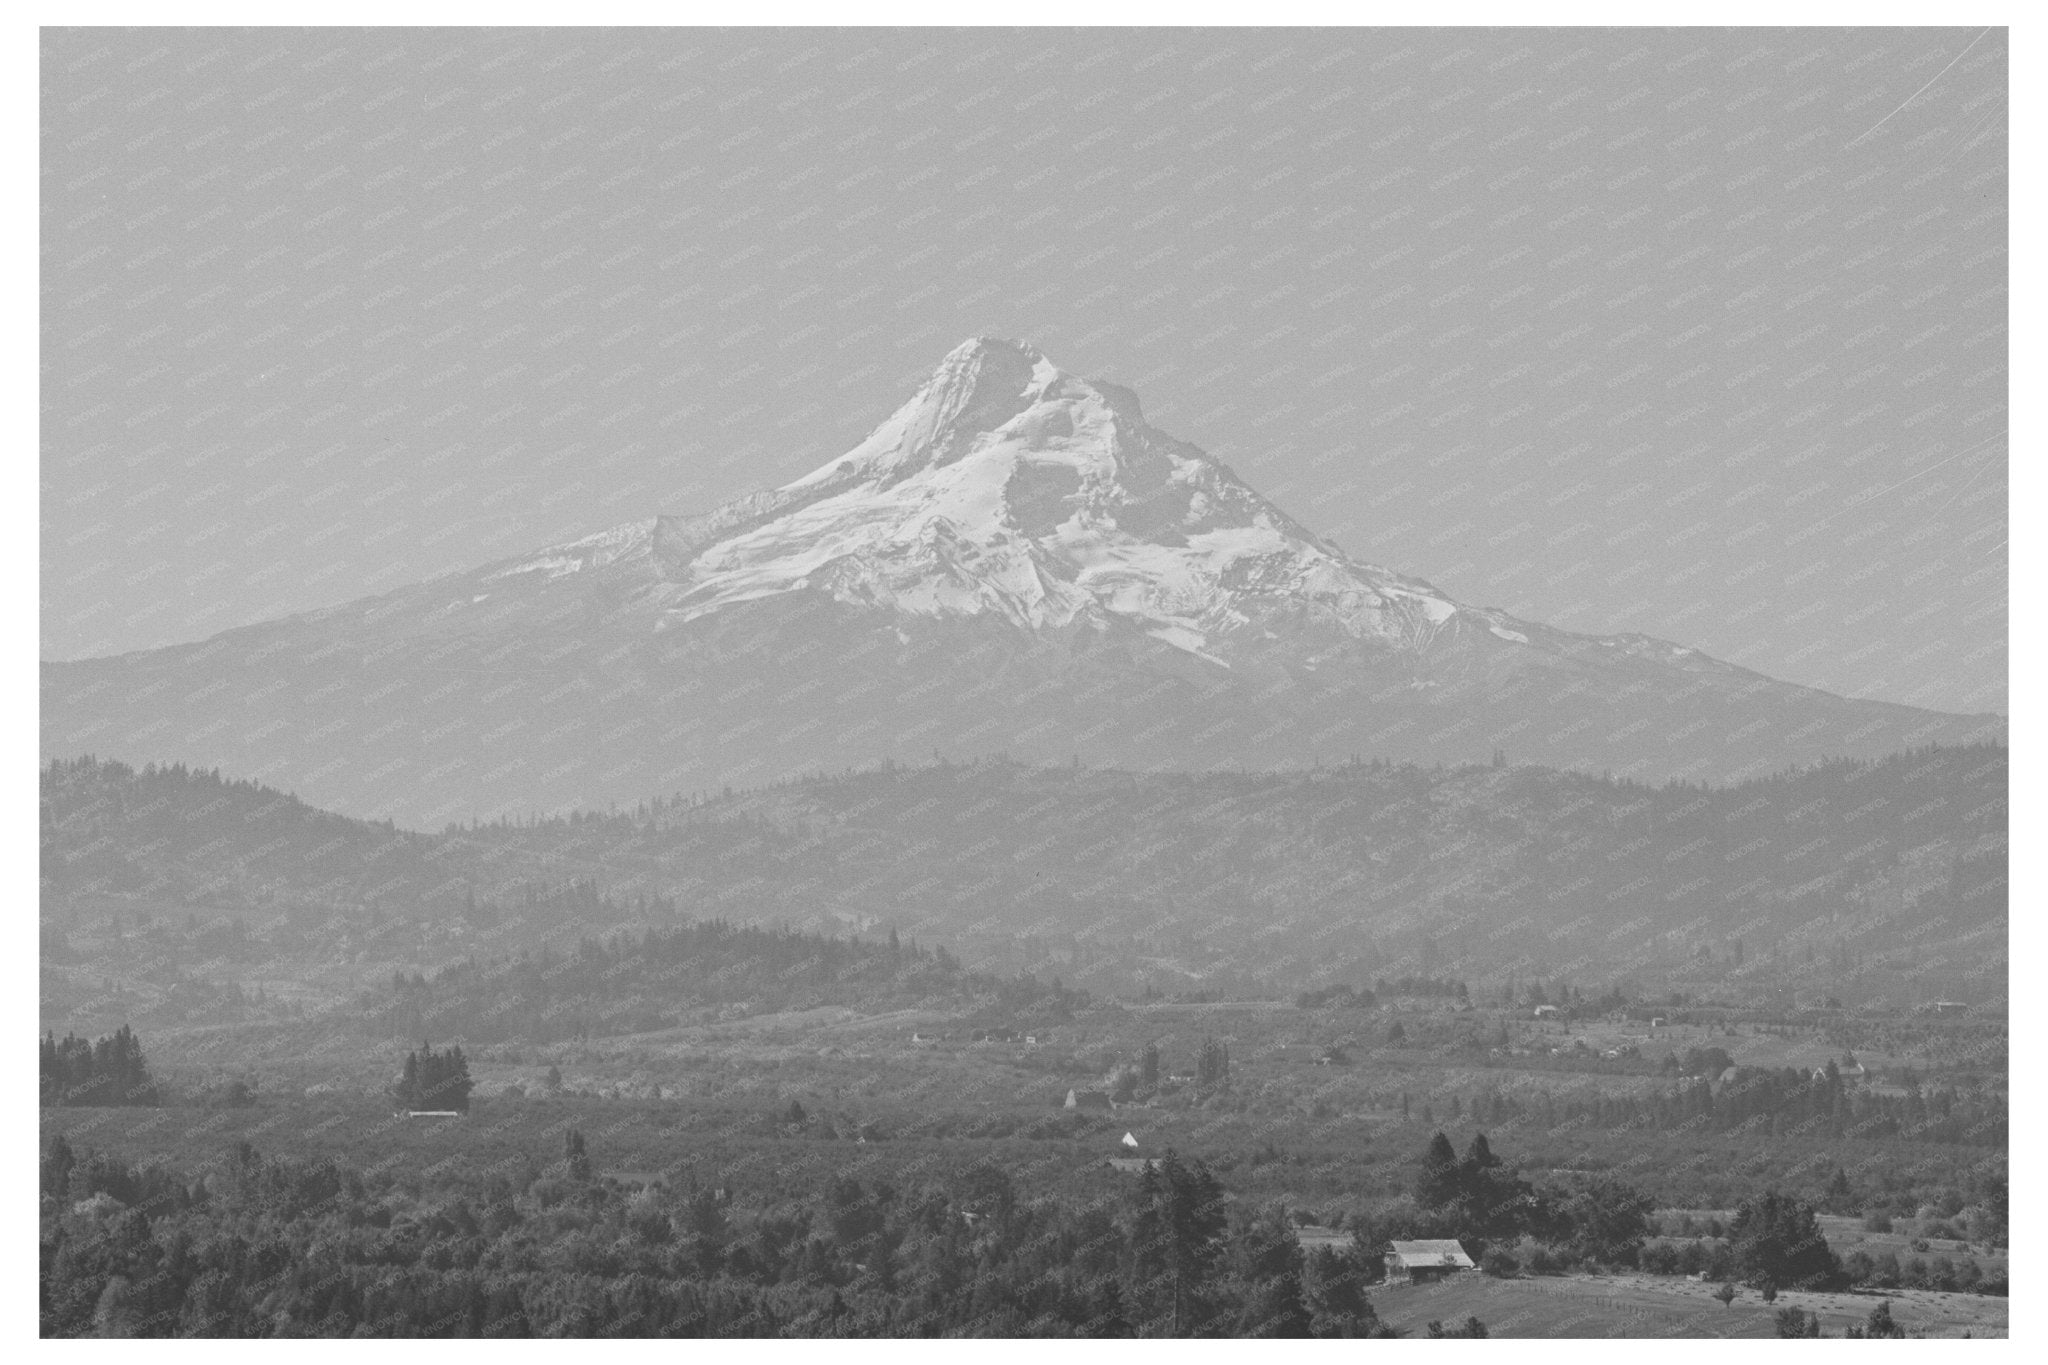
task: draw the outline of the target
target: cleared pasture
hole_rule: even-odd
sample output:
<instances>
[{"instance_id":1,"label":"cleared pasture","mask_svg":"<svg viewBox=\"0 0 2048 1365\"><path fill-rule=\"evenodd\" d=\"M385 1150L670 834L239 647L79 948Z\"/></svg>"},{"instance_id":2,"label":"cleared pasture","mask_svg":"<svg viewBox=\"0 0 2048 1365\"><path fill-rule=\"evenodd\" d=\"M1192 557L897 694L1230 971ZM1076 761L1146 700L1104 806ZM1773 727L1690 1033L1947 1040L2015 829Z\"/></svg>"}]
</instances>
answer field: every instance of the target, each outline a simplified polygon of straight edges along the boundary
<instances>
[{"instance_id":1,"label":"cleared pasture","mask_svg":"<svg viewBox=\"0 0 2048 1365\"><path fill-rule=\"evenodd\" d=\"M1765 1305L1754 1291L1744 1290L1726 1307L1713 1297L1718 1285L1680 1278L1640 1275L1597 1276L1581 1275L1497 1279L1476 1272L1425 1285L1393 1284L1375 1289L1370 1296L1383 1322L1412 1336L1425 1335L1427 1322L1440 1319L1448 1330L1474 1315L1498 1338L1651 1337L1678 1338L1776 1338L1775 1312L1794 1306L1820 1315L1823 1331L1837 1337L1850 1325L1862 1326L1881 1299L1890 1298L1893 1317L1910 1334L1931 1337L2001 1337L2007 1334L2009 1318L2007 1299L1901 1289L1887 1294L1781 1292L1773 1305Z\"/></svg>"}]
</instances>

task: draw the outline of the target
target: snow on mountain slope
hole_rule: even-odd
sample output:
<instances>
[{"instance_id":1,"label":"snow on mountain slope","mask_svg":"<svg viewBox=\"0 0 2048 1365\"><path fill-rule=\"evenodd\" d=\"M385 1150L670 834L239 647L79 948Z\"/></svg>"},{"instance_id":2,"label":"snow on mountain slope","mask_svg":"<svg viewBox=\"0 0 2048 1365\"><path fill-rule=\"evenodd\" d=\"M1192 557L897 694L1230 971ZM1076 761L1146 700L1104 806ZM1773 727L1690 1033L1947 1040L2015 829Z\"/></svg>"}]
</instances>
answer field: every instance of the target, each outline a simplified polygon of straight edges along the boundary
<instances>
[{"instance_id":1,"label":"snow on mountain slope","mask_svg":"<svg viewBox=\"0 0 2048 1365\"><path fill-rule=\"evenodd\" d=\"M1149 426L1129 389L1070 376L1027 344L976 337L951 351L924 386L848 454L782 487L745 495L703 515L654 517L378 598L295 618L334 625L352 615L390 633L533 629L535 611L554 624L596 611L622 633L668 633L750 602L801 593L908 621L985 618L1028 631L1132 631L1223 669L1282 656L1305 667L1344 654L1416 659L1431 652L1520 649L1556 660L1590 654L1728 670L1729 666L1647 637L1580 637L1455 601L1425 581L1352 560L1256 492L1220 461Z\"/></svg>"},{"instance_id":2,"label":"snow on mountain slope","mask_svg":"<svg viewBox=\"0 0 2048 1365\"><path fill-rule=\"evenodd\" d=\"M1003 751L1032 760L1150 768L1275 767L1371 756L1463 763L1505 748L1515 759L1661 777L1730 778L1838 753L1872 757L1915 744L1996 737L2004 723L1844 699L1749 672L1661 639L1578 635L1458 602L1421 580L1349 559L1198 449L1149 427L1128 389L1069 376L1027 345L976 338L949 353L926 384L849 453L802 478L696 515L662 515L369 598L227 632L202 643L43 667L43 754L186 762L261 778L336 810L435 826L449 818L636 800L651 792L759 782L816 769Z\"/></svg>"},{"instance_id":3,"label":"snow on mountain slope","mask_svg":"<svg viewBox=\"0 0 2048 1365\"><path fill-rule=\"evenodd\" d=\"M644 549L663 580L648 600L665 629L765 596L810 590L849 603L923 617L991 615L1023 628L1082 626L1101 631L1118 620L1186 652L1228 666L1232 638L1286 603L1355 638L1407 645L1462 609L1427 583L1349 560L1256 493L1219 461L1146 425L1134 395L1116 386L1073 378L1028 345L980 338L954 349L923 388L849 454L779 489L743 498L701 518L660 518L543 551L494 572L491 581L536 574L548 579L626 559ZM1483 614L1504 640L1515 631L1503 616Z\"/></svg>"}]
</instances>

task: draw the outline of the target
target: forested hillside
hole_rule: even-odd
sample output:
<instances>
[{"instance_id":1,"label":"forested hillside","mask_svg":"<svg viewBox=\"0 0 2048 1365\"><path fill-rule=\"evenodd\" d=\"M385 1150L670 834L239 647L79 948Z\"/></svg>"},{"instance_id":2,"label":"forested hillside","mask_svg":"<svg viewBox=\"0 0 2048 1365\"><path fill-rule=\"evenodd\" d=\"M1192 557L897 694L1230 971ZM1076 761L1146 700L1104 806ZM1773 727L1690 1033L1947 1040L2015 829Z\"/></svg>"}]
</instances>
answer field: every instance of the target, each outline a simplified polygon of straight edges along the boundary
<instances>
[{"instance_id":1,"label":"forested hillside","mask_svg":"<svg viewBox=\"0 0 2048 1365\"><path fill-rule=\"evenodd\" d=\"M433 974L397 975L388 991L371 992L363 1002L370 1031L399 1038L435 1034L463 1037L477 1044L513 1040L541 1043L648 1032L737 1016L838 1006L873 1014L921 1007L965 1011L988 1007L1007 1019L1063 1019L1088 999L1057 984L968 972L943 948L932 952L894 940L879 944L708 921L583 941L566 953L544 948L494 960L464 960ZM637 907L644 916L673 917L676 907L660 902Z\"/></svg>"},{"instance_id":2,"label":"forested hillside","mask_svg":"<svg viewBox=\"0 0 2048 1365\"><path fill-rule=\"evenodd\" d=\"M312 924L328 911L387 903L417 906L461 899L462 882L450 879L434 862L443 840L319 810L273 788L179 765L142 767L88 757L45 765L41 778L41 874L47 915L51 907L115 905L190 906Z\"/></svg>"},{"instance_id":3,"label":"forested hillside","mask_svg":"<svg viewBox=\"0 0 2048 1365\"><path fill-rule=\"evenodd\" d=\"M950 945L970 964L1065 971L1068 979L1108 987L1157 980L1255 980L1291 990L1357 975L1414 971L1476 979L1563 966L1649 981L1695 981L1978 998L2004 993L2007 751L1986 747L1925 749L1873 763L1837 761L1733 786L1652 785L1533 767L1424 768L1370 763L1291 773L1146 774L986 763L882 769L740 793L655 800L630 811L505 822L417 834L319 812L271 790L205 773L82 761L43 770L46 919L55 954L124 934L214 933L216 956L302 954L328 961L438 963L602 931L709 919L917 937Z\"/></svg>"}]
</instances>

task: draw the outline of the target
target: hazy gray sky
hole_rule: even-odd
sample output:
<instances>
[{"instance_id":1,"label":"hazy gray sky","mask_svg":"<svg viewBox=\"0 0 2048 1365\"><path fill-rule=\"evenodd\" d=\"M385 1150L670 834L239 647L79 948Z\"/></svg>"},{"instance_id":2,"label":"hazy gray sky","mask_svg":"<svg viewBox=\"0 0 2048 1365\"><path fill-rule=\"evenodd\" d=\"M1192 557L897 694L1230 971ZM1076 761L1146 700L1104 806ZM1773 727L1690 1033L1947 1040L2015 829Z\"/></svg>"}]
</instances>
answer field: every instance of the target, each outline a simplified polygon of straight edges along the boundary
<instances>
[{"instance_id":1,"label":"hazy gray sky","mask_svg":"<svg viewBox=\"0 0 2048 1365\"><path fill-rule=\"evenodd\" d=\"M1205 448L1353 555L1427 578L1458 597L1577 630L1656 633L1795 682L1950 710L2006 709L2006 36L2004 29L1348 31L45 30L43 42L43 656L58 659L148 647L365 594L663 511L687 512L800 475L856 443L960 339L982 333L1031 340L1067 369L1135 386L1155 424Z\"/></svg>"}]
</instances>

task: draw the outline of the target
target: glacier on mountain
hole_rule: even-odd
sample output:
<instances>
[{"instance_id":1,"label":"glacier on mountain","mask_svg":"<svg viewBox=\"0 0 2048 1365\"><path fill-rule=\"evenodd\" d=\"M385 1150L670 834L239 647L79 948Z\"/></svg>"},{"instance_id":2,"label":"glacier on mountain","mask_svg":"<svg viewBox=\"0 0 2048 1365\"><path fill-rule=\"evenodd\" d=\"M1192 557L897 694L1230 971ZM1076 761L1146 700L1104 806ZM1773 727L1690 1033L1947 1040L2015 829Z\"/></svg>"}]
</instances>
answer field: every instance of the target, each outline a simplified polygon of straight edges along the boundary
<instances>
[{"instance_id":1,"label":"glacier on mountain","mask_svg":"<svg viewBox=\"0 0 2048 1365\"><path fill-rule=\"evenodd\" d=\"M1027 344L978 338L953 350L921 388L849 452L800 478L693 515L662 515L373 596L131 656L44 664L41 727L45 757L97 753L211 765L292 787L317 805L426 823L508 811L581 807L707 784L754 784L805 771L971 753L1149 768L1312 765L1363 755L1432 762L1475 761L1506 749L1520 760L1587 766L1659 779L1736 777L1817 758L2000 735L2004 722L1831 697L1647 635L1582 636L1453 599L1426 582L1355 560L1260 495L1219 460L1148 425L1129 389L1068 375Z\"/></svg>"},{"instance_id":2,"label":"glacier on mountain","mask_svg":"<svg viewBox=\"0 0 2048 1365\"><path fill-rule=\"evenodd\" d=\"M653 561L661 578L647 596L662 630L768 596L810 590L846 603L925 617L992 615L1023 628L1087 627L1100 631L1119 621L1189 653L1227 666L1229 638L1287 603L1355 637L1407 644L1456 615L1460 606L1425 582L1351 560L1263 498L1218 460L1149 426L1128 389L1070 376L1029 345L978 337L951 351L924 386L848 454L778 489L749 495L700 517L660 517L536 553L491 575L557 577L641 555Z\"/></svg>"}]
</instances>

